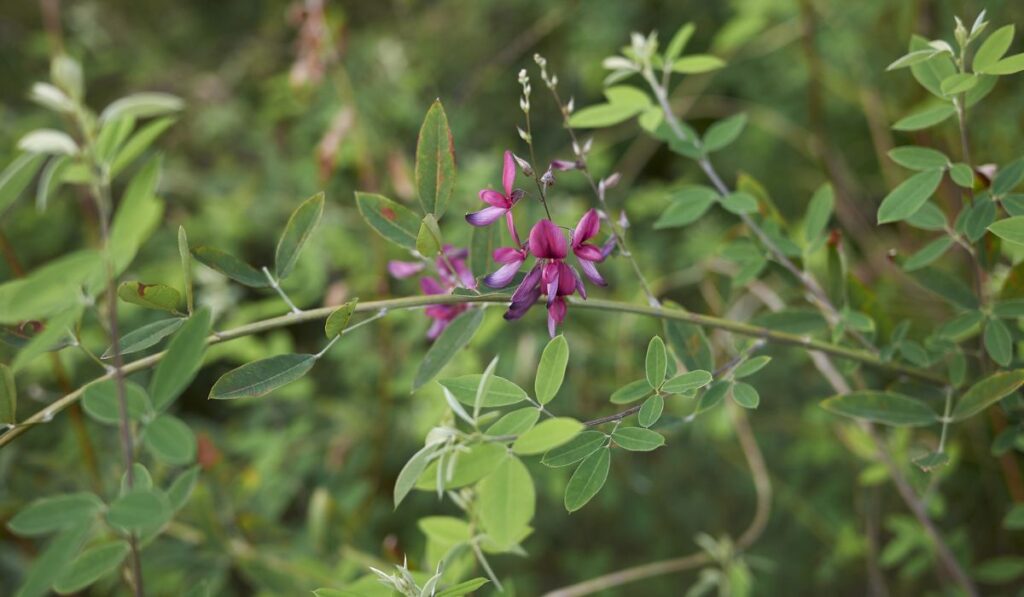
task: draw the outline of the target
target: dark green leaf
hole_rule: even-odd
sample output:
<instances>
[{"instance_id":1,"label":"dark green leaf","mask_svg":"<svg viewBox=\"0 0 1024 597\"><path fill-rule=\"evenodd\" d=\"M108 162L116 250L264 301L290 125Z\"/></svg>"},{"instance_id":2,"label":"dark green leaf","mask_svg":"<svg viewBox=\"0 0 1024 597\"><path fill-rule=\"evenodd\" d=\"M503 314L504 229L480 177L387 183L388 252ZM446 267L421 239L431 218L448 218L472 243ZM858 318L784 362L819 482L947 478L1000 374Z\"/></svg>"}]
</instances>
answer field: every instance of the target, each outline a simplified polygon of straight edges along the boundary
<instances>
[{"instance_id":1,"label":"dark green leaf","mask_svg":"<svg viewBox=\"0 0 1024 597\"><path fill-rule=\"evenodd\" d=\"M985 325L983 338L985 348L990 357L998 364L1003 367L1007 367L1011 362L1013 354L1013 343L1010 331L1006 324L1001 319L990 319Z\"/></svg>"},{"instance_id":2,"label":"dark green leaf","mask_svg":"<svg viewBox=\"0 0 1024 597\"><path fill-rule=\"evenodd\" d=\"M949 159L942 153L931 148L914 146L904 146L894 148L888 152L889 157L897 163L909 169L922 171L946 168L949 163Z\"/></svg>"},{"instance_id":3,"label":"dark green leaf","mask_svg":"<svg viewBox=\"0 0 1024 597\"><path fill-rule=\"evenodd\" d=\"M107 514L107 519L112 525L137 532L160 526L169 519L171 513L167 497L160 492L153 490L135 489L120 497L111 504Z\"/></svg>"},{"instance_id":4,"label":"dark green leaf","mask_svg":"<svg viewBox=\"0 0 1024 597\"><path fill-rule=\"evenodd\" d=\"M325 199L324 193L320 192L304 201L291 215L277 245L275 256L275 273L278 280L286 278L292 271L302 249L321 218L324 209Z\"/></svg>"},{"instance_id":5,"label":"dark green leaf","mask_svg":"<svg viewBox=\"0 0 1024 597\"><path fill-rule=\"evenodd\" d=\"M64 530L51 541L39 556L35 560L25 575L22 584L16 593L14 597L41 597L47 594L57 578L66 570L79 551L89 534L93 525L92 522L85 522Z\"/></svg>"},{"instance_id":6,"label":"dark green leaf","mask_svg":"<svg viewBox=\"0 0 1024 597\"><path fill-rule=\"evenodd\" d=\"M457 584L442 590L436 592L435 597L461 597L469 594L490 582L487 578L478 577Z\"/></svg>"},{"instance_id":7,"label":"dark green leaf","mask_svg":"<svg viewBox=\"0 0 1024 597\"><path fill-rule=\"evenodd\" d=\"M602 448L588 456L581 462L571 477L566 488L564 503L568 512L573 512L579 510L597 494L606 482L610 466L610 449Z\"/></svg>"},{"instance_id":8,"label":"dark green leaf","mask_svg":"<svg viewBox=\"0 0 1024 597\"><path fill-rule=\"evenodd\" d=\"M953 244L953 238L949 236L943 236L933 241L912 255L902 264L905 271L914 271L920 269L929 265L943 255Z\"/></svg>"},{"instance_id":9,"label":"dark green leaf","mask_svg":"<svg viewBox=\"0 0 1024 597\"><path fill-rule=\"evenodd\" d=\"M308 354L286 354L271 357L243 365L223 375L210 390L209 399L223 400L263 396L304 376L313 366L317 359L316 355Z\"/></svg>"},{"instance_id":10,"label":"dark green leaf","mask_svg":"<svg viewBox=\"0 0 1024 597\"><path fill-rule=\"evenodd\" d=\"M733 400L739 405L744 408L751 409L756 409L759 404L760 398L759 394L755 388L749 384L741 382L735 382L732 387L732 392Z\"/></svg>"},{"instance_id":11,"label":"dark green leaf","mask_svg":"<svg viewBox=\"0 0 1024 597\"><path fill-rule=\"evenodd\" d=\"M104 506L103 502L94 494L86 492L80 492L39 498L22 509L6 524L13 533L24 536L36 536L50 533L89 522Z\"/></svg>"},{"instance_id":12,"label":"dark green leaf","mask_svg":"<svg viewBox=\"0 0 1024 597\"><path fill-rule=\"evenodd\" d=\"M88 384L85 389L82 402L82 406L88 415L99 422L117 426L120 422L120 410L116 381L111 379ZM138 421L151 411L148 397L144 389L133 381L125 380L125 395L128 414L130 419Z\"/></svg>"},{"instance_id":13,"label":"dark green leaf","mask_svg":"<svg viewBox=\"0 0 1024 597\"><path fill-rule=\"evenodd\" d=\"M209 309L204 307L193 314L171 340L165 355L157 366L149 385L149 394L154 408L159 411L169 405L191 382L201 365L205 353L207 337L211 326L211 314Z\"/></svg>"},{"instance_id":14,"label":"dark green leaf","mask_svg":"<svg viewBox=\"0 0 1024 597\"><path fill-rule=\"evenodd\" d=\"M357 192L356 197L357 206L367 224L384 238L410 251L416 249L416 240L421 222L419 217L407 208L394 202L387 198L377 194Z\"/></svg>"},{"instance_id":15,"label":"dark green leaf","mask_svg":"<svg viewBox=\"0 0 1024 597\"><path fill-rule=\"evenodd\" d=\"M171 484L167 491L168 500L172 511L176 511L182 508L187 502L197 482L200 470L198 465L189 468L178 475Z\"/></svg>"},{"instance_id":16,"label":"dark green leaf","mask_svg":"<svg viewBox=\"0 0 1024 597\"><path fill-rule=\"evenodd\" d=\"M99 579L115 571L131 550L129 544L123 540L114 540L94 545L81 553L57 579L53 589L60 593L70 593L83 590Z\"/></svg>"},{"instance_id":17,"label":"dark green leaf","mask_svg":"<svg viewBox=\"0 0 1024 597\"><path fill-rule=\"evenodd\" d=\"M13 425L16 421L17 401L17 392L14 375L12 371L7 365L0 363L0 424L9 424Z\"/></svg>"},{"instance_id":18,"label":"dark green leaf","mask_svg":"<svg viewBox=\"0 0 1024 597\"><path fill-rule=\"evenodd\" d=\"M616 444L629 451L652 451L665 444L665 438L661 434L641 427L621 427L612 433L612 438Z\"/></svg>"},{"instance_id":19,"label":"dark green leaf","mask_svg":"<svg viewBox=\"0 0 1024 597\"><path fill-rule=\"evenodd\" d=\"M892 426L923 426L938 422L939 417L928 405L921 401L898 393L877 391L862 391L830 397L821 403L822 407L835 414Z\"/></svg>"},{"instance_id":20,"label":"dark green leaf","mask_svg":"<svg viewBox=\"0 0 1024 597\"><path fill-rule=\"evenodd\" d=\"M419 199L425 213L433 215L438 218L444 213L454 186L456 171L454 142L442 104L439 100L435 100L427 112L419 134L416 151L415 178Z\"/></svg>"},{"instance_id":21,"label":"dark green leaf","mask_svg":"<svg viewBox=\"0 0 1024 597\"><path fill-rule=\"evenodd\" d=\"M645 364L646 378L650 387L655 389L660 388L665 380L667 369L667 356L665 346L663 340L658 336L654 336L649 343L647 350Z\"/></svg>"},{"instance_id":22,"label":"dark green leaf","mask_svg":"<svg viewBox=\"0 0 1024 597\"><path fill-rule=\"evenodd\" d=\"M213 247L200 246L192 249L192 254L198 261L220 273L244 285L255 288L270 287L269 281L263 273L236 257Z\"/></svg>"},{"instance_id":23,"label":"dark green leaf","mask_svg":"<svg viewBox=\"0 0 1024 597\"><path fill-rule=\"evenodd\" d=\"M157 344L166 337L172 334L185 323L186 318L174 317L166 319L159 320L127 333L120 340L120 351L122 355L130 354L144 350ZM113 357L112 346L104 352L101 358L108 359Z\"/></svg>"},{"instance_id":24,"label":"dark green leaf","mask_svg":"<svg viewBox=\"0 0 1024 597\"><path fill-rule=\"evenodd\" d=\"M832 215L834 207L834 193L831 185L826 183L815 192L808 206L804 222L804 237L808 245L812 247L823 238L824 232Z\"/></svg>"},{"instance_id":25,"label":"dark green leaf","mask_svg":"<svg viewBox=\"0 0 1024 597\"><path fill-rule=\"evenodd\" d=\"M153 454L156 458L172 465L179 465L191 463L195 460L197 447L196 438L191 429L181 420L168 414L161 414L152 421L146 424L142 432L142 437L144 444Z\"/></svg>"},{"instance_id":26,"label":"dark green leaf","mask_svg":"<svg viewBox=\"0 0 1024 597\"><path fill-rule=\"evenodd\" d=\"M646 427L650 427L660 419L664 408L664 399L660 394L655 394L645 400L638 412L638 421L641 426Z\"/></svg>"},{"instance_id":27,"label":"dark green leaf","mask_svg":"<svg viewBox=\"0 0 1024 597\"><path fill-rule=\"evenodd\" d=\"M954 421L962 421L982 411L1017 390L1024 382L1024 369L1014 371L996 373L974 384L958 401L951 416Z\"/></svg>"},{"instance_id":28,"label":"dark green leaf","mask_svg":"<svg viewBox=\"0 0 1024 597\"><path fill-rule=\"evenodd\" d=\"M688 186L674 194L671 203L654 225L654 229L660 229L684 226L696 221L706 213L712 204L718 200L719 196L715 190L704 186Z\"/></svg>"},{"instance_id":29,"label":"dark green leaf","mask_svg":"<svg viewBox=\"0 0 1024 597\"><path fill-rule=\"evenodd\" d=\"M955 107L948 103L944 103L925 108L909 115L897 121L891 128L902 131L914 131L924 129L940 123L946 120L955 114Z\"/></svg>"},{"instance_id":30,"label":"dark green leaf","mask_svg":"<svg viewBox=\"0 0 1024 597\"><path fill-rule=\"evenodd\" d=\"M703 370L692 371L676 376L665 382L662 388L664 392L672 394L680 394L703 387L712 381L712 374Z\"/></svg>"},{"instance_id":31,"label":"dark green leaf","mask_svg":"<svg viewBox=\"0 0 1024 597\"><path fill-rule=\"evenodd\" d=\"M999 169L992 183L991 192L996 195L1003 195L1014 189L1024 177L1024 158L1020 158Z\"/></svg>"},{"instance_id":32,"label":"dark green leaf","mask_svg":"<svg viewBox=\"0 0 1024 597\"><path fill-rule=\"evenodd\" d=\"M704 147L707 152L713 152L725 148L736 140L742 132L746 125L748 119L746 113L740 113L716 122L710 126L704 137Z\"/></svg>"},{"instance_id":33,"label":"dark green leaf","mask_svg":"<svg viewBox=\"0 0 1024 597\"><path fill-rule=\"evenodd\" d=\"M976 309L978 305L977 299L973 292L959 279L944 271L930 267L926 267L908 273L920 285L955 305L967 309Z\"/></svg>"},{"instance_id":34,"label":"dark green leaf","mask_svg":"<svg viewBox=\"0 0 1024 597\"><path fill-rule=\"evenodd\" d=\"M740 379L755 374L767 365L771 361L771 357L765 356L758 356L745 361L740 364L733 370L733 379Z\"/></svg>"},{"instance_id":35,"label":"dark green leaf","mask_svg":"<svg viewBox=\"0 0 1024 597\"><path fill-rule=\"evenodd\" d=\"M540 462L550 467L561 467L568 466L582 460L599 449L607 443L607 436L601 432L589 430L581 432L568 442L545 453Z\"/></svg>"},{"instance_id":36,"label":"dark green leaf","mask_svg":"<svg viewBox=\"0 0 1024 597\"><path fill-rule=\"evenodd\" d=\"M414 391L433 379L454 356L459 351L468 344L479 327L483 319L483 309L471 309L460 315L453 321L447 327L428 350L421 363L413 383Z\"/></svg>"},{"instance_id":37,"label":"dark green leaf","mask_svg":"<svg viewBox=\"0 0 1024 597\"><path fill-rule=\"evenodd\" d=\"M16 373L22 369L37 357L46 352L60 349L67 345L71 329L75 328L81 318L83 310L83 305L76 305L57 315L48 321L42 331L38 332L18 353L11 364L11 369Z\"/></svg>"}]
</instances>

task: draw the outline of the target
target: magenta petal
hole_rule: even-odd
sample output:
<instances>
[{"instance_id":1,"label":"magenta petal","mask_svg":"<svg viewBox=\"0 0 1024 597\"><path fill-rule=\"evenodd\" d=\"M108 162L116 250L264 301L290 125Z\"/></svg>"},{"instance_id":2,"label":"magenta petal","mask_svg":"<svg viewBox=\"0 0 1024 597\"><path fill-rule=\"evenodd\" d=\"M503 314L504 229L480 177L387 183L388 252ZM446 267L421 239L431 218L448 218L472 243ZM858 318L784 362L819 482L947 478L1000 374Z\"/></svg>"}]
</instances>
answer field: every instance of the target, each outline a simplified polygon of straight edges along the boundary
<instances>
[{"instance_id":1,"label":"magenta petal","mask_svg":"<svg viewBox=\"0 0 1024 597\"><path fill-rule=\"evenodd\" d=\"M393 260L388 262L388 270L391 276L398 279L403 279L411 276L423 270L425 266L422 262L408 262Z\"/></svg>"},{"instance_id":2,"label":"magenta petal","mask_svg":"<svg viewBox=\"0 0 1024 597\"><path fill-rule=\"evenodd\" d=\"M578 271L575 267L570 266L576 285L576 289L579 293L582 299L587 300L587 294L585 286L583 281Z\"/></svg>"},{"instance_id":3,"label":"magenta petal","mask_svg":"<svg viewBox=\"0 0 1024 597\"><path fill-rule=\"evenodd\" d=\"M600 286L607 286L606 282L596 268L593 261L583 259L579 259L578 262L585 275L594 283Z\"/></svg>"},{"instance_id":4,"label":"magenta petal","mask_svg":"<svg viewBox=\"0 0 1024 597\"><path fill-rule=\"evenodd\" d=\"M596 209L590 209L580 219L573 233L572 240L574 248L579 246L583 243L597 234L600 227L600 219Z\"/></svg>"},{"instance_id":5,"label":"magenta petal","mask_svg":"<svg viewBox=\"0 0 1024 597\"><path fill-rule=\"evenodd\" d=\"M452 264L456 270L455 272L463 286L468 289L475 289L477 285L476 280L472 273L466 265L464 259L452 259Z\"/></svg>"},{"instance_id":6,"label":"magenta petal","mask_svg":"<svg viewBox=\"0 0 1024 597\"><path fill-rule=\"evenodd\" d=\"M507 212L506 208L492 206L477 212L470 213L465 216L466 221L471 225L480 227L491 224Z\"/></svg>"},{"instance_id":7,"label":"magenta petal","mask_svg":"<svg viewBox=\"0 0 1024 597\"><path fill-rule=\"evenodd\" d=\"M603 260L604 258L602 251L597 247L591 244L587 243L585 244L579 245L574 248L574 252L577 257L582 260L596 261L598 262Z\"/></svg>"},{"instance_id":8,"label":"magenta petal","mask_svg":"<svg viewBox=\"0 0 1024 597\"><path fill-rule=\"evenodd\" d=\"M567 252L567 244L564 236L555 224L547 219L542 219L535 224L530 233L529 242L531 253L538 258L549 259L565 259Z\"/></svg>"},{"instance_id":9,"label":"magenta petal","mask_svg":"<svg viewBox=\"0 0 1024 597\"><path fill-rule=\"evenodd\" d=\"M483 278L483 283L492 288L503 288L509 284L521 267L522 261L515 261L502 266L496 271Z\"/></svg>"},{"instance_id":10,"label":"magenta petal","mask_svg":"<svg viewBox=\"0 0 1024 597\"><path fill-rule=\"evenodd\" d=\"M512 185L514 184L516 173L516 165L511 151L504 151L504 158L502 178L503 187L506 196L510 196L512 192Z\"/></svg>"},{"instance_id":11,"label":"magenta petal","mask_svg":"<svg viewBox=\"0 0 1024 597\"><path fill-rule=\"evenodd\" d=\"M481 200L492 206L506 209L511 206L511 202L506 196L491 189L484 189L478 192Z\"/></svg>"},{"instance_id":12,"label":"magenta petal","mask_svg":"<svg viewBox=\"0 0 1024 597\"><path fill-rule=\"evenodd\" d=\"M425 277L420 279L421 289L424 294L433 295L442 294L446 291L437 280L431 277Z\"/></svg>"},{"instance_id":13,"label":"magenta petal","mask_svg":"<svg viewBox=\"0 0 1024 597\"><path fill-rule=\"evenodd\" d=\"M558 282L557 295L562 296L567 296L573 294L576 289L576 277L571 267L564 263L560 263L558 266Z\"/></svg>"},{"instance_id":14,"label":"magenta petal","mask_svg":"<svg viewBox=\"0 0 1024 597\"><path fill-rule=\"evenodd\" d=\"M501 247L493 251L493 258L496 263L507 264L515 262L521 263L525 260L525 256L521 250L510 247Z\"/></svg>"},{"instance_id":15,"label":"magenta petal","mask_svg":"<svg viewBox=\"0 0 1024 597\"><path fill-rule=\"evenodd\" d=\"M521 301L535 290L539 293L539 285L541 278L541 266L535 265L527 274L524 279L513 293L511 300L513 304ZM532 301L537 301L536 296Z\"/></svg>"},{"instance_id":16,"label":"magenta petal","mask_svg":"<svg viewBox=\"0 0 1024 597\"><path fill-rule=\"evenodd\" d=\"M560 297L548 306L548 328L550 336L552 337L556 336L557 326L563 322L567 312L567 306L564 299Z\"/></svg>"}]
</instances>

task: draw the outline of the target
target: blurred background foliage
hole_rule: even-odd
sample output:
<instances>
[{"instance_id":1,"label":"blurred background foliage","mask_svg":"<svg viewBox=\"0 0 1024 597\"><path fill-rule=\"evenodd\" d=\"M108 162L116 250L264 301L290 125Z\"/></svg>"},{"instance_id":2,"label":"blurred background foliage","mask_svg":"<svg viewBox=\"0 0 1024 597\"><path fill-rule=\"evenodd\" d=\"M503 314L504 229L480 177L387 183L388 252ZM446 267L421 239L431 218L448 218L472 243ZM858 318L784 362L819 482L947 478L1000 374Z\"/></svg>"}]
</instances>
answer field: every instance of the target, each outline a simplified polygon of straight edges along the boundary
<instances>
[{"instance_id":1,"label":"blurred background foliage","mask_svg":"<svg viewBox=\"0 0 1024 597\"><path fill-rule=\"evenodd\" d=\"M953 14L969 17L986 7L994 24L1024 23L1024 4L1016 2L837 0L512 1L402 0L323 2L160 0L5 1L0 15L0 163L10 162L19 136L56 118L25 98L32 82L45 77L51 52L62 47L85 65L89 103L97 108L130 91L162 89L187 99L188 109L158 145L165 156L165 223L144 247L128 276L177 281L176 227L184 225L193 244L214 244L258 264L271 262L277 235L297 202L323 188L329 201L323 222L287 287L301 307L418 293L416 282L389 279L386 260L405 256L364 227L354 205L356 188L413 202L412 159L418 127L432 99L442 98L455 136L460 178L443 229L450 240L469 242L461 213L478 207L476 190L497 183L503 149L524 150L516 134L519 68L534 73L534 134L542 160L571 155L555 109L533 70L533 52L544 54L578 107L600 99L603 58L627 42L630 31L659 30L664 40L688 20L699 27L690 47L724 56L730 65L716 74L686 78L672 99L694 127L745 109L752 119L746 135L718 160L720 172L744 172L765 186L782 215L800 217L813 190L828 180L838 189L838 222L853 271L893 319L910 316L920 337L947 307L912 286L887 260L890 249L908 255L923 239L873 226L877 201L903 177L884 151L911 141L957 154L953 125L909 137L888 128L926 97L907 75L883 70L904 51L912 32L934 37L951 30ZM421 492L393 512L391 494L395 476L444 407L436 387L409 394L414 367L425 350L426 317L407 311L349 335L311 376L260 400L208 403L207 389L223 372L257 357L294 350L315 352L323 342L319 325L303 325L216 346L178 410L200 436L201 483L177 523L143 554L147 585L155 595L208 581L216 594L299 594L318 586L339 586L374 566L400 563L405 553L419 567L424 540L414 521L452 508ZM777 361L756 379L763 401L751 420L773 476L775 506L768 530L754 548L757 594L864 593L873 560L894 594L919 594L939 587L926 545L856 427L822 412L815 400L830 393L803 355L771 348ZM538 512L528 557L501 556L493 563L516 595L529 595L629 565L692 552L696 532L739 533L753 513L753 490L723 408L690 424L673 419L667 449L615 459L608 487L584 510L567 516L560 499L569 472L537 469ZM708 217L697 227L658 232L651 228L673 187L701 178L696 168L628 125L598 134L592 164L597 176L619 170L625 179L608 200L629 214L634 251L660 294L696 311L749 318L761 309L732 290L720 249L740 232L727 217ZM112 491L121 469L114 429L89 422L75 409L0 451L0 520L34 497L83 488ZM956 549L973 561L1024 550L1024 540L998 529L1010 497L989 448L992 433L981 417L953 439L954 466L931 476L906 468L919 489L932 484L930 508ZM573 352L565 387L553 407L581 418L609 412L608 393L642 373L643 348L658 328L652 320L571 311L565 327ZM65 187L43 214L26 200L2 220L1 281L98 239L92 204ZM492 308L479 335L448 369L454 373L479 372L496 353L501 375L528 384L546 336L541 309L510 325ZM1002 82L971 121L977 164L1018 157L1024 98L1017 81ZM220 329L283 312L277 297L240 287L197 265L199 302L213 306ZM100 374L79 352L63 351L58 358L66 378L54 380L51 361L39 359L20 385L27 413ZM0 593L13 586L36 548L0 529ZM557 218L574 221L591 200L580 177L564 174L551 202ZM604 265L612 286L594 295L643 301L623 262ZM654 578L621 592L677 596L694 580L692 573ZM892 431L888 440L900 461L938 438ZM122 318L128 330L153 320L153 314L123 304ZM125 591L114 579L93 593ZM883 339L892 322L879 321Z\"/></svg>"}]
</instances>

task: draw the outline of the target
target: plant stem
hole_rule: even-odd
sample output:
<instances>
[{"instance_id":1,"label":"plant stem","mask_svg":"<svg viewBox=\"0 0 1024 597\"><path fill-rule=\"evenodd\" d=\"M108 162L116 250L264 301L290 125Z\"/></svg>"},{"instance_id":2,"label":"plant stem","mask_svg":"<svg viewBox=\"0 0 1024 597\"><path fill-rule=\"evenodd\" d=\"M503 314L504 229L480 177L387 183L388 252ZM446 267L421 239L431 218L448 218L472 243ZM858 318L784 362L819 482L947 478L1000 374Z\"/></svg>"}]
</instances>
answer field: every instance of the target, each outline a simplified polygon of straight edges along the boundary
<instances>
[{"instance_id":1,"label":"plant stem","mask_svg":"<svg viewBox=\"0 0 1024 597\"><path fill-rule=\"evenodd\" d=\"M866 351L815 340L809 337L786 333L746 323L671 308L646 306L591 298L587 301L572 300L572 306L577 309L630 313L667 320L680 321L727 331L749 337L762 338L768 342L799 347L812 352L819 352L859 362L882 371L943 386L947 382L942 376L923 369L886 361ZM429 295L361 302L355 307L355 312L412 309L433 305L474 304L507 304L509 297L504 295L489 294L476 296L452 295ZM261 320L222 332L216 332L207 338L207 344L215 344L300 323L326 319L336 307L323 307ZM57 400L0 436L0 449L30 428L48 421L55 415L80 399L84 391L83 387ZM165 355L161 352L133 361L119 369L124 375L147 369L159 362ZM114 372L93 380L90 384L113 378Z\"/></svg>"},{"instance_id":2,"label":"plant stem","mask_svg":"<svg viewBox=\"0 0 1024 597\"><path fill-rule=\"evenodd\" d=\"M279 282L274 277L266 266L262 266L262 271L267 279L271 286L278 294L288 306L293 314L299 314L303 311L297 307L283 290L280 286Z\"/></svg>"}]
</instances>

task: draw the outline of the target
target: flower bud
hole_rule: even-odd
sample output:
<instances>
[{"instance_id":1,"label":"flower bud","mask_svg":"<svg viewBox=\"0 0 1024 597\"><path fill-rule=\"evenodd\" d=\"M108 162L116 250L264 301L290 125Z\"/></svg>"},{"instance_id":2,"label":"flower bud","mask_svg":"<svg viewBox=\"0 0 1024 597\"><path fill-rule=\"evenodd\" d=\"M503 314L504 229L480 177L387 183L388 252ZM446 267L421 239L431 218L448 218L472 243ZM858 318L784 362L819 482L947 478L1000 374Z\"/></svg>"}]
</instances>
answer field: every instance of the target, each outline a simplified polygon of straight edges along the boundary
<instances>
[{"instance_id":1,"label":"flower bud","mask_svg":"<svg viewBox=\"0 0 1024 597\"><path fill-rule=\"evenodd\" d=\"M530 163L524 159L520 157L513 153L513 158L524 175L528 177L532 177L534 175L534 171Z\"/></svg>"}]
</instances>

